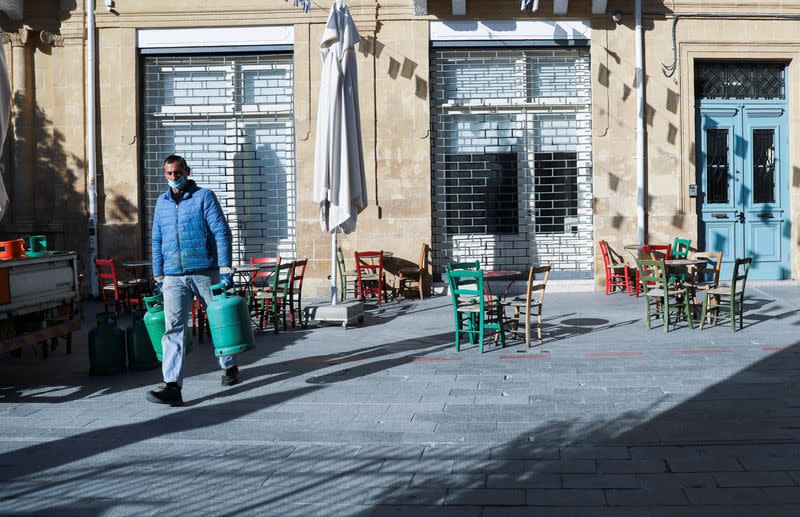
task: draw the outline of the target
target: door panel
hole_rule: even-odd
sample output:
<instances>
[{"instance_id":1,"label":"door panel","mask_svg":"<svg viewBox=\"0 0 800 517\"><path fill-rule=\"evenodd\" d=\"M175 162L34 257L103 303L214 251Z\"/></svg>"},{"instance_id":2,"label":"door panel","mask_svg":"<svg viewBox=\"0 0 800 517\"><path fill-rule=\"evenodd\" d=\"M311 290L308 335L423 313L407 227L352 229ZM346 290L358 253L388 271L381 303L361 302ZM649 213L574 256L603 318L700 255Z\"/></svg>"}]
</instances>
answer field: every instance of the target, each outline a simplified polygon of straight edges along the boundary
<instances>
[{"instance_id":1,"label":"door panel","mask_svg":"<svg viewBox=\"0 0 800 517\"><path fill-rule=\"evenodd\" d=\"M723 251L724 255L721 277L725 279L730 276L735 258L752 256L754 261L749 275L755 279L780 279L789 277L789 222L785 216L788 206L788 185L787 156L788 140L786 106L769 101L704 101L699 110L699 135L698 176L702 195L700 199L701 231L705 249Z\"/></svg>"},{"instance_id":2,"label":"door panel","mask_svg":"<svg viewBox=\"0 0 800 517\"><path fill-rule=\"evenodd\" d=\"M758 279L777 279L789 277L788 262L788 239L783 238L784 232L788 237L788 223L785 219L783 207L787 200L788 190L788 180L784 165L788 140L786 133L786 110L776 106L745 106L743 113L743 132L750 144L746 148L742 181L743 197L743 210L745 214L745 256L752 256L754 260L750 275Z\"/></svg>"}]
</instances>

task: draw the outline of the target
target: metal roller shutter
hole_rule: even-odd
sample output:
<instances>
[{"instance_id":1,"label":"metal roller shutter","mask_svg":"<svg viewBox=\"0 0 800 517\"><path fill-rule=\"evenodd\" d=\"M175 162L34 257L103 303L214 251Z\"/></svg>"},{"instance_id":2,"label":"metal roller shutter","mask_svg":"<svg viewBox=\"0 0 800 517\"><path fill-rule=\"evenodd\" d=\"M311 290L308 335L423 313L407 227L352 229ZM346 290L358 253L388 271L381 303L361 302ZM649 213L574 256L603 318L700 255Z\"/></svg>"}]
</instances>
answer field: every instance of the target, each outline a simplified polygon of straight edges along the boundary
<instances>
[{"instance_id":1,"label":"metal roller shutter","mask_svg":"<svg viewBox=\"0 0 800 517\"><path fill-rule=\"evenodd\" d=\"M563 277L592 278L591 106L589 48L461 48L432 48L431 73L434 262L439 271L449 261L480 260L485 268L526 270L529 265L549 264Z\"/></svg>"},{"instance_id":2,"label":"metal roller shutter","mask_svg":"<svg viewBox=\"0 0 800 517\"><path fill-rule=\"evenodd\" d=\"M144 124L143 161L146 250L150 252L150 232L156 199L167 189L162 167L163 158L174 153L184 156L192 170L191 176L200 186L210 188L217 194L232 230L234 263L245 263L252 256L281 256L293 260L295 253L295 208L296 198L293 115L293 67L291 54L143 56L144 97Z\"/></svg>"}]
</instances>

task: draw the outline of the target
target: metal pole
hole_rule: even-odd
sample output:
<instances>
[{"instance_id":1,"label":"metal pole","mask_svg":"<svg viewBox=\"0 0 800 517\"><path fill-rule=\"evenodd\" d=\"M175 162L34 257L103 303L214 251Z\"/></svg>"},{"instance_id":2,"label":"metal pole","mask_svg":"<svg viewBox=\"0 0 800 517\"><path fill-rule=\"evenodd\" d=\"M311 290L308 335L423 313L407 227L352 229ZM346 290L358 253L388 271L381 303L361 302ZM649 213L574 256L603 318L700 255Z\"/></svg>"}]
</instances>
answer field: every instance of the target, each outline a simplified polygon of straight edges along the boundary
<instances>
[{"instance_id":1,"label":"metal pole","mask_svg":"<svg viewBox=\"0 0 800 517\"><path fill-rule=\"evenodd\" d=\"M644 100L643 61L643 48L642 17L641 0L636 0L635 5L635 75L637 94L636 100L637 110L636 146L637 210L637 238L639 243L644 244L645 240L645 164L645 123Z\"/></svg>"},{"instance_id":2,"label":"metal pole","mask_svg":"<svg viewBox=\"0 0 800 517\"><path fill-rule=\"evenodd\" d=\"M337 271L337 233L338 227L334 229L331 235L331 255L332 259L331 270L331 305L337 305L337 282L338 278Z\"/></svg>"},{"instance_id":3,"label":"metal pole","mask_svg":"<svg viewBox=\"0 0 800 517\"><path fill-rule=\"evenodd\" d=\"M95 16L94 12L95 6L94 0L90 0L87 4L87 48L86 61L87 73L86 96L87 154L87 184L88 206L88 268L92 296L96 296L99 292L99 288L95 268L95 260L97 256L97 203L96 134L95 95L96 85L95 68L96 70Z\"/></svg>"}]
</instances>

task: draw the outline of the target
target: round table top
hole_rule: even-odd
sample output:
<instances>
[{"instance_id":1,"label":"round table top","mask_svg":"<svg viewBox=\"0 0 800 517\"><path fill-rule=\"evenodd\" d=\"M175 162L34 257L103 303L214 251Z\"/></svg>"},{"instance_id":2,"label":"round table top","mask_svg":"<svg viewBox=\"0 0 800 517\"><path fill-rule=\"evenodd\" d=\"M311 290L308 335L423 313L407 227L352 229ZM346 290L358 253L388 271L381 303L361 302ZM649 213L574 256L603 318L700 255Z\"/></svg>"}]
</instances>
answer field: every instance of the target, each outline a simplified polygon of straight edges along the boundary
<instances>
[{"instance_id":1,"label":"round table top","mask_svg":"<svg viewBox=\"0 0 800 517\"><path fill-rule=\"evenodd\" d=\"M130 260L121 262L121 265L125 267L152 267L152 262L148 260Z\"/></svg>"},{"instance_id":2,"label":"round table top","mask_svg":"<svg viewBox=\"0 0 800 517\"><path fill-rule=\"evenodd\" d=\"M483 273L484 279L491 280L509 280L517 278L521 276L523 272L516 270L493 270L489 271L484 271Z\"/></svg>"},{"instance_id":3,"label":"round table top","mask_svg":"<svg viewBox=\"0 0 800 517\"><path fill-rule=\"evenodd\" d=\"M664 261L667 266L694 266L704 264L708 261L704 259L668 259Z\"/></svg>"},{"instance_id":4,"label":"round table top","mask_svg":"<svg viewBox=\"0 0 800 517\"><path fill-rule=\"evenodd\" d=\"M266 269L270 269L275 267L275 264L271 263L264 263L262 264L246 264L232 267L236 271L234 272L240 273L257 272Z\"/></svg>"}]
</instances>

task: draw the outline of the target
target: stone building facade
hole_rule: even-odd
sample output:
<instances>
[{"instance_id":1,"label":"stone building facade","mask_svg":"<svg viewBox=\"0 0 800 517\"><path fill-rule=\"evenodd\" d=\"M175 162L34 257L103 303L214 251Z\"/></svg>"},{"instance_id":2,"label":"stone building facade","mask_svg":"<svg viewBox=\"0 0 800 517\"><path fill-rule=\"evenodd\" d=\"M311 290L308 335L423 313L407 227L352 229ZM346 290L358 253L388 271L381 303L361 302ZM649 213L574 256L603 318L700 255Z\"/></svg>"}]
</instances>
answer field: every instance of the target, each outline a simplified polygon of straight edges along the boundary
<instances>
[{"instance_id":1,"label":"stone building facade","mask_svg":"<svg viewBox=\"0 0 800 517\"><path fill-rule=\"evenodd\" d=\"M524 12L513 0L349 0L348 5L363 40L357 49L363 140L369 201L355 232L339 239L348 260L354 250L383 249L416 263L421 243L431 243L437 275L447 260L481 260L486 268L525 269L532 264L551 263L555 278L602 282L604 274L597 241L604 238L618 250L637 240L636 69L633 1L542 0L536 12ZM330 237L320 230L312 192L315 120L321 63L317 49L330 4L313 4L308 14L282 0L163 1L96 2L97 255L148 257L149 223L155 196L165 188L159 162L169 152L185 154L199 183L213 188L223 202L236 237L235 259L244 262L252 256L308 257L307 287L311 296L325 293L330 265ZM725 249L728 255L755 254L762 278L797 278L800 271L796 217L800 187L800 140L789 138L800 121L800 108L790 95L800 82L800 7L776 1L729 2L724 0L643 0L646 240L670 243L675 236L691 238L697 247ZM13 205L0 224L0 236L7 238L34 233L47 235L51 248L79 250L85 264L88 248L86 76L87 1L27 0L22 22L1 22L14 95L13 130L3 158L3 177Z\"/></svg>"}]
</instances>

